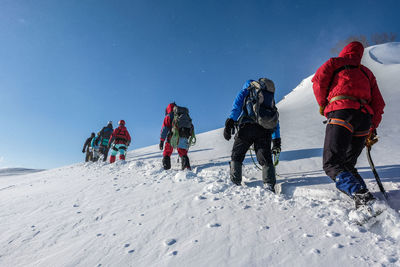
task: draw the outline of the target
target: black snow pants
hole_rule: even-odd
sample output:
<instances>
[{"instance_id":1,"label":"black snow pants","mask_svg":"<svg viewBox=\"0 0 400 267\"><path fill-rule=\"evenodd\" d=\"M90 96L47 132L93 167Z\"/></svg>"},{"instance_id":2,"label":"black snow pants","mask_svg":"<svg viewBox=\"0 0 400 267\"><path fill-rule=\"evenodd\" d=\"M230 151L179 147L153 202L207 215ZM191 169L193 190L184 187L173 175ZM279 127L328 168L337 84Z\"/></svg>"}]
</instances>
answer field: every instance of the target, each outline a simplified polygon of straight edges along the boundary
<instances>
[{"instance_id":1,"label":"black snow pants","mask_svg":"<svg viewBox=\"0 0 400 267\"><path fill-rule=\"evenodd\" d=\"M364 147L366 138L369 132L371 124L371 115L360 110L350 109L331 111L328 115L328 124L326 128L323 155L323 169L329 177L335 181L337 175L343 171L347 171L358 175L357 169L355 167L358 158Z\"/></svg>"},{"instance_id":2,"label":"black snow pants","mask_svg":"<svg viewBox=\"0 0 400 267\"><path fill-rule=\"evenodd\" d=\"M272 161L271 150L271 137L272 131L266 130L261 126L257 124L251 123L240 125L237 135L236 134L231 157L232 161L234 161L242 163L249 148L254 144L255 153L258 161L261 166L268 165L273 165Z\"/></svg>"}]
</instances>

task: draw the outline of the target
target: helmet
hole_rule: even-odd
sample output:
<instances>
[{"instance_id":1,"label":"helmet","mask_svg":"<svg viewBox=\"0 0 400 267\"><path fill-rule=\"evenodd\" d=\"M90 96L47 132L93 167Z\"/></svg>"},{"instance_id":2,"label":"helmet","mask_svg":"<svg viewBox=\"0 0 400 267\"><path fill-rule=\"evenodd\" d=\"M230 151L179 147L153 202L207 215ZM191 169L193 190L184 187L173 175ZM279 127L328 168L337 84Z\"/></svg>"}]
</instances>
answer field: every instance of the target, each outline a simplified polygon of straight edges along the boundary
<instances>
[{"instance_id":1,"label":"helmet","mask_svg":"<svg viewBox=\"0 0 400 267\"><path fill-rule=\"evenodd\" d=\"M120 125L125 126L125 121L123 120L121 120L117 123Z\"/></svg>"},{"instance_id":2,"label":"helmet","mask_svg":"<svg viewBox=\"0 0 400 267\"><path fill-rule=\"evenodd\" d=\"M93 131L91 134L91 137L95 137L95 133Z\"/></svg>"},{"instance_id":3,"label":"helmet","mask_svg":"<svg viewBox=\"0 0 400 267\"><path fill-rule=\"evenodd\" d=\"M107 125L112 125L112 121L108 121Z\"/></svg>"}]
</instances>

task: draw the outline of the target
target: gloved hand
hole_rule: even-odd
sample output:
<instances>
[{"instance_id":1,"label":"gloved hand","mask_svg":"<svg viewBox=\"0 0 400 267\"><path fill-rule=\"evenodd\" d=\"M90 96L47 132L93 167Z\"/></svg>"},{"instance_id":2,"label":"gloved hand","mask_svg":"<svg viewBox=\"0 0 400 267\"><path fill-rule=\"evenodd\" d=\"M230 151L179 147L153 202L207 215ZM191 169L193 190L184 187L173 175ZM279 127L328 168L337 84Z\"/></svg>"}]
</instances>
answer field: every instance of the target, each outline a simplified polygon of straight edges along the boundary
<instances>
[{"instance_id":1,"label":"gloved hand","mask_svg":"<svg viewBox=\"0 0 400 267\"><path fill-rule=\"evenodd\" d=\"M85 150L82 150L82 153L85 153Z\"/></svg>"},{"instance_id":2,"label":"gloved hand","mask_svg":"<svg viewBox=\"0 0 400 267\"><path fill-rule=\"evenodd\" d=\"M320 106L319 109L319 113L323 116L325 116L324 113L325 106Z\"/></svg>"},{"instance_id":3,"label":"gloved hand","mask_svg":"<svg viewBox=\"0 0 400 267\"><path fill-rule=\"evenodd\" d=\"M164 145L164 141L162 140L160 140L160 142L159 146L160 150L163 150Z\"/></svg>"},{"instance_id":4,"label":"gloved hand","mask_svg":"<svg viewBox=\"0 0 400 267\"><path fill-rule=\"evenodd\" d=\"M376 143L378 142L377 132L376 129L372 129L371 127L369 134L366 139L365 144L365 146L370 148L371 147Z\"/></svg>"},{"instance_id":5,"label":"gloved hand","mask_svg":"<svg viewBox=\"0 0 400 267\"><path fill-rule=\"evenodd\" d=\"M232 132L232 130L234 127L234 120L230 118L228 118L225 123L224 133L223 134L225 139L228 141L230 140Z\"/></svg>"},{"instance_id":6,"label":"gloved hand","mask_svg":"<svg viewBox=\"0 0 400 267\"><path fill-rule=\"evenodd\" d=\"M273 146L271 152L275 155L281 152L281 138L277 138L272 140L273 144Z\"/></svg>"}]
</instances>

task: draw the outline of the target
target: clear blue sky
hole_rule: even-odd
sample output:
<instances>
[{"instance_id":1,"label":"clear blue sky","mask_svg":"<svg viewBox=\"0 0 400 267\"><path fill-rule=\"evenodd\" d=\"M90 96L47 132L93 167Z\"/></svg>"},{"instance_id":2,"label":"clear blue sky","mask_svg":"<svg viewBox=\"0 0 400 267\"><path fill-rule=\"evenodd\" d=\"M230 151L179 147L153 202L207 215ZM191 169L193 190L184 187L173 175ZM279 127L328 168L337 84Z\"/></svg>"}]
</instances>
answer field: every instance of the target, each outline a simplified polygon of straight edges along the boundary
<instances>
[{"instance_id":1,"label":"clear blue sky","mask_svg":"<svg viewBox=\"0 0 400 267\"><path fill-rule=\"evenodd\" d=\"M330 51L337 41L352 35L370 35L377 32L394 32L400 40L399 1L252 1L178 0L170 1L52 0L0 0L0 139L0 167L52 168L83 161L82 145L92 131L96 132L110 120L114 122L124 118L133 139L130 149L157 144L166 105L172 102L189 107L197 133L222 127L231 107L233 99L245 80L251 78L268 77L275 81L278 101L331 56Z\"/></svg>"}]
</instances>

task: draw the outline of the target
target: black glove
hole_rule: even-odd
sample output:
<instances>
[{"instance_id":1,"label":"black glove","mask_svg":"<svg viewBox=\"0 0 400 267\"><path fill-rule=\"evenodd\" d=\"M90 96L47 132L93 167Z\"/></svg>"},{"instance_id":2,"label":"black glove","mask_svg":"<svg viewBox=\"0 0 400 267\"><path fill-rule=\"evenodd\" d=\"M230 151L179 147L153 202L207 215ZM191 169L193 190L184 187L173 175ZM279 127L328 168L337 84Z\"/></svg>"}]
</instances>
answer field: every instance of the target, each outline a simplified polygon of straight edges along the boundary
<instances>
[{"instance_id":1,"label":"black glove","mask_svg":"<svg viewBox=\"0 0 400 267\"><path fill-rule=\"evenodd\" d=\"M234 127L234 120L230 118L228 118L225 123L225 127L224 132L223 134L225 139L228 141L230 140L232 132L232 130Z\"/></svg>"},{"instance_id":2,"label":"black glove","mask_svg":"<svg viewBox=\"0 0 400 267\"><path fill-rule=\"evenodd\" d=\"M164 141L160 140L160 142L159 146L160 150L163 150L164 145Z\"/></svg>"},{"instance_id":3,"label":"black glove","mask_svg":"<svg viewBox=\"0 0 400 267\"><path fill-rule=\"evenodd\" d=\"M273 139L272 142L273 142L272 153L275 155L281 152L281 138L275 138L277 139Z\"/></svg>"},{"instance_id":4,"label":"black glove","mask_svg":"<svg viewBox=\"0 0 400 267\"><path fill-rule=\"evenodd\" d=\"M85 153L85 150L83 148L82 153Z\"/></svg>"}]
</instances>

